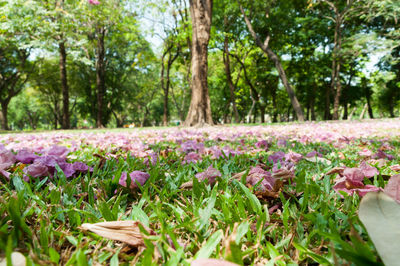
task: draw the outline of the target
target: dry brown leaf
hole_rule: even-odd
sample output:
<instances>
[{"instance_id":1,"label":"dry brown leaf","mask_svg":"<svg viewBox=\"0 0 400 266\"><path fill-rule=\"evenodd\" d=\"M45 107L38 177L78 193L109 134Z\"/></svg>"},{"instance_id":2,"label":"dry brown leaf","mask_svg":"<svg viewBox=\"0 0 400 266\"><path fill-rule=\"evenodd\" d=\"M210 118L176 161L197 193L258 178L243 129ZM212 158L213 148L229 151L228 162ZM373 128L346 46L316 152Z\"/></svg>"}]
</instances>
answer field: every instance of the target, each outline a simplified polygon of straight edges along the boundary
<instances>
[{"instance_id":1,"label":"dry brown leaf","mask_svg":"<svg viewBox=\"0 0 400 266\"><path fill-rule=\"evenodd\" d=\"M305 158L305 160L308 160L306 161L317 163L317 162L322 163L324 163L328 165L331 165L331 161L327 159L319 157L313 157L309 158Z\"/></svg>"},{"instance_id":2,"label":"dry brown leaf","mask_svg":"<svg viewBox=\"0 0 400 266\"><path fill-rule=\"evenodd\" d=\"M232 179L241 180L242 176L246 173L246 171L242 171L242 172L237 173L232 176Z\"/></svg>"},{"instance_id":3,"label":"dry brown leaf","mask_svg":"<svg viewBox=\"0 0 400 266\"><path fill-rule=\"evenodd\" d=\"M344 154L345 153L339 152L338 151L338 155L341 160L347 159L346 158Z\"/></svg>"},{"instance_id":4,"label":"dry brown leaf","mask_svg":"<svg viewBox=\"0 0 400 266\"><path fill-rule=\"evenodd\" d=\"M111 222L104 222L92 224L86 223L83 224L78 228L83 231L90 231L101 236L112 240L119 241L126 243L132 246L138 247L141 246L145 246L144 241L144 237L140 230L140 222L136 221L113 221ZM151 230L144 227L146 231L151 234L155 233Z\"/></svg>"},{"instance_id":5,"label":"dry brown leaf","mask_svg":"<svg viewBox=\"0 0 400 266\"><path fill-rule=\"evenodd\" d=\"M371 165L375 165L380 168L384 167L384 165L385 167L388 161L385 159L373 159L366 161Z\"/></svg>"},{"instance_id":6,"label":"dry brown leaf","mask_svg":"<svg viewBox=\"0 0 400 266\"><path fill-rule=\"evenodd\" d=\"M284 181L295 177L292 171L290 171L286 169L279 169L279 171L272 173L272 177L276 179Z\"/></svg>"},{"instance_id":7,"label":"dry brown leaf","mask_svg":"<svg viewBox=\"0 0 400 266\"><path fill-rule=\"evenodd\" d=\"M193 188L193 181L189 181L184 183L179 187L182 189L189 189Z\"/></svg>"},{"instance_id":8,"label":"dry brown leaf","mask_svg":"<svg viewBox=\"0 0 400 266\"><path fill-rule=\"evenodd\" d=\"M231 243L233 243L236 241L237 233L237 229L239 224L237 223L235 223L233 228L232 233L229 233L229 227L226 231L224 244L225 248L225 258L231 256L232 256Z\"/></svg>"},{"instance_id":9,"label":"dry brown leaf","mask_svg":"<svg viewBox=\"0 0 400 266\"><path fill-rule=\"evenodd\" d=\"M326 175L331 175L337 173L342 174L345 168L343 167L335 167L333 168L326 173Z\"/></svg>"}]
</instances>

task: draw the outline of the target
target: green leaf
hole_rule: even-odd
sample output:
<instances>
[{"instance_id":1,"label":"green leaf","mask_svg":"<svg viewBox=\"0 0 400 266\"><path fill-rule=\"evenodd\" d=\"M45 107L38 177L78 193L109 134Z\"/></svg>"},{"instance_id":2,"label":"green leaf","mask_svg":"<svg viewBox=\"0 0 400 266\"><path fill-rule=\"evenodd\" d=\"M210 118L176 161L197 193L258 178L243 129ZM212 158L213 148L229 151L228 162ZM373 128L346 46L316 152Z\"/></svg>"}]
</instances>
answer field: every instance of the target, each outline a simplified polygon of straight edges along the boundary
<instances>
[{"instance_id":1,"label":"green leaf","mask_svg":"<svg viewBox=\"0 0 400 266\"><path fill-rule=\"evenodd\" d=\"M222 230L218 230L213 235L212 234L206 242L196 254L194 257L194 259L203 258L209 258L218 244L219 244L223 236L223 232Z\"/></svg>"},{"instance_id":2,"label":"green leaf","mask_svg":"<svg viewBox=\"0 0 400 266\"><path fill-rule=\"evenodd\" d=\"M58 252L54 249L51 246L49 249L49 253L50 259L51 261L57 264L59 263L60 256Z\"/></svg>"},{"instance_id":3,"label":"green leaf","mask_svg":"<svg viewBox=\"0 0 400 266\"><path fill-rule=\"evenodd\" d=\"M258 213L256 214L261 214L262 207L261 204L255 195L243 184L234 180L233 181L234 183L239 186L239 187L244 193L249 200L250 202L250 204L254 212Z\"/></svg>"},{"instance_id":4,"label":"green leaf","mask_svg":"<svg viewBox=\"0 0 400 266\"><path fill-rule=\"evenodd\" d=\"M65 237L67 238L67 239L72 245L76 246L78 245L78 241L74 236L70 235Z\"/></svg>"}]
</instances>

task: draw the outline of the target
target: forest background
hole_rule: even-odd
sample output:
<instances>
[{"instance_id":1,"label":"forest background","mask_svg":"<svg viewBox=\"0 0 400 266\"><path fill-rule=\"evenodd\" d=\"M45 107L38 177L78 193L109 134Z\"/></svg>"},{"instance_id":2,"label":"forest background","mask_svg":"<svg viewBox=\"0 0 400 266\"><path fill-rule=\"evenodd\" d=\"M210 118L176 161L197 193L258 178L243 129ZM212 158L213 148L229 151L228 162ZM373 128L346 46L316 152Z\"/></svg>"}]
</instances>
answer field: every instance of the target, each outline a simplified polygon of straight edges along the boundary
<instances>
[{"instance_id":1,"label":"forest background","mask_svg":"<svg viewBox=\"0 0 400 266\"><path fill-rule=\"evenodd\" d=\"M193 87L191 62L193 57L192 39L193 1L179 0L142 1L138 0L81 0L0 0L0 121L3 130L59 129L105 127L122 127L133 123L137 126L177 125L185 121L190 106ZM213 123L256 123L317 120L393 117L400 116L400 32L399 28L400 2L390 0L318 0L248 1L208 0L211 18L210 37L206 49L208 61L208 90Z\"/></svg>"}]
</instances>

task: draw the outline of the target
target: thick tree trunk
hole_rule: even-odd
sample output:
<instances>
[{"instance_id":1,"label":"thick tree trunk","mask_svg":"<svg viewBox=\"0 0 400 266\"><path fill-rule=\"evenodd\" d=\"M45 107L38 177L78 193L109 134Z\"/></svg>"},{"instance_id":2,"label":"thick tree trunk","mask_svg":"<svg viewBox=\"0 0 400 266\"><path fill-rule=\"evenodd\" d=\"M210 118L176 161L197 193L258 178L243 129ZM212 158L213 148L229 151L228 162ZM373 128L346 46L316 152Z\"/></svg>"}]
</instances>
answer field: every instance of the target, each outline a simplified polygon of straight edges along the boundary
<instances>
[{"instance_id":1,"label":"thick tree trunk","mask_svg":"<svg viewBox=\"0 0 400 266\"><path fill-rule=\"evenodd\" d=\"M240 121L239 115L236 104L235 95L235 87L233 83L232 78L230 66L230 60L229 45L228 47L229 41L228 37L226 34L224 41L224 48L223 59L225 67L225 72L227 79L228 84L230 91L230 99L233 109L234 119L235 123L239 123Z\"/></svg>"},{"instance_id":2,"label":"thick tree trunk","mask_svg":"<svg viewBox=\"0 0 400 266\"><path fill-rule=\"evenodd\" d=\"M9 130L8 121L8 107L9 101L5 100L0 103L1 107L1 116L0 118L1 122L1 126L3 130Z\"/></svg>"},{"instance_id":3,"label":"thick tree trunk","mask_svg":"<svg viewBox=\"0 0 400 266\"><path fill-rule=\"evenodd\" d=\"M261 123L265 123L265 110L266 106L264 105L260 105L260 109Z\"/></svg>"},{"instance_id":4,"label":"thick tree trunk","mask_svg":"<svg viewBox=\"0 0 400 266\"><path fill-rule=\"evenodd\" d=\"M70 124L69 103L69 89L68 85L67 76L66 62L67 56L65 47L65 43L61 40L59 43L59 54L60 58L59 60L60 76L62 92L63 100L63 109L62 124L62 128L64 129L68 129L70 128Z\"/></svg>"},{"instance_id":5,"label":"thick tree trunk","mask_svg":"<svg viewBox=\"0 0 400 266\"><path fill-rule=\"evenodd\" d=\"M104 104L105 86L105 48L104 44L105 34L105 30L102 26L97 29L97 51L96 72L96 76L97 98L97 108L96 125L99 129L104 127L103 120L103 109L105 108Z\"/></svg>"},{"instance_id":6,"label":"thick tree trunk","mask_svg":"<svg viewBox=\"0 0 400 266\"><path fill-rule=\"evenodd\" d=\"M211 107L207 81L208 65L208 45L210 37L210 33L212 17L212 12L213 0L190 0L190 10L192 22L192 50L191 71L192 69L191 90L192 90L190 107L185 122L185 126L195 126L211 125L213 124L211 112Z\"/></svg>"}]
</instances>

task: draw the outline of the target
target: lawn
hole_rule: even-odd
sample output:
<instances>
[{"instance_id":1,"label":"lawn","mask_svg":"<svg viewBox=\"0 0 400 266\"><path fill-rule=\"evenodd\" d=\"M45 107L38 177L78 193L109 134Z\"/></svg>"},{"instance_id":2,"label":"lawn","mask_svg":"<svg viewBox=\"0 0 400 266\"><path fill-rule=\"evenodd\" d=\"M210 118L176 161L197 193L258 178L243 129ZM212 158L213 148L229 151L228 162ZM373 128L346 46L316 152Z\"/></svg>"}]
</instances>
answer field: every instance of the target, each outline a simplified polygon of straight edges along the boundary
<instances>
[{"instance_id":1,"label":"lawn","mask_svg":"<svg viewBox=\"0 0 400 266\"><path fill-rule=\"evenodd\" d=\"M177 128L88 131L60 131L0 135L0 188L0 257L10 260L12 251L25 255L28 265L122 265L126 264L149 265L188 265L199 258L217 258L243 265L292 265L362 263L379 265L382 261L358 216L360 200L367 192L383 190L392 176L400 173L400 119L351 122L330 122L295 124L244 126L220 126L205 128ZM95 225L90 224L112 221L136 221Z\"/></svg>"}]
</instances>

